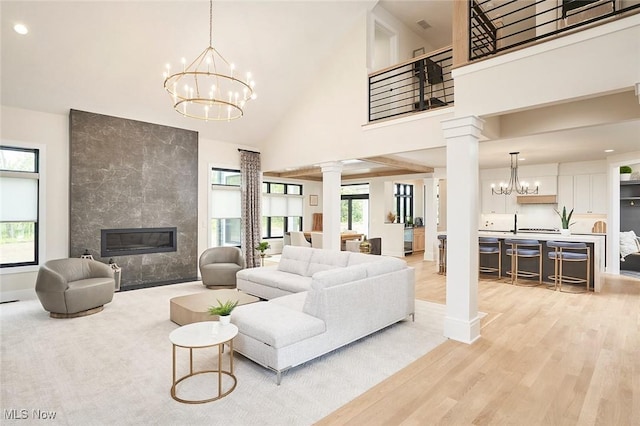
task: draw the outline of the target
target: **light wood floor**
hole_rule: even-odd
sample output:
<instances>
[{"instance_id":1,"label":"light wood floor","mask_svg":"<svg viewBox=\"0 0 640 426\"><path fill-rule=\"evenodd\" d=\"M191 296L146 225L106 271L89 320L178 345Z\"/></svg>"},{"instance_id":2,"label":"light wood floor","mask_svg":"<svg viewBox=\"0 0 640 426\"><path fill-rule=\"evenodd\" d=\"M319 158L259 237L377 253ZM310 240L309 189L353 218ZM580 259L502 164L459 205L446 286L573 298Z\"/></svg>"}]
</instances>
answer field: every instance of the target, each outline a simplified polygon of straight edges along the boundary
<instances>
[{"instance_id":1,"label":"light wood floor","mask_svg":"<svg viewBox=\"0 0 640 426\"><path fill-rule=\"evenodd\" d=\"M608 275L601 294L573 294L550 291L543 287L520 287L489 279L481 279L479 285L479 310L490 314L482 320L481 339L470 345L449 340L388 379L320 421L319 425L436 425L640 425L640 280L618 276ZM435 263L422 261L422 253L406 259L416 270L416 298L445 303L445 278L437 274Z\"/></svg>"}]
</instances>

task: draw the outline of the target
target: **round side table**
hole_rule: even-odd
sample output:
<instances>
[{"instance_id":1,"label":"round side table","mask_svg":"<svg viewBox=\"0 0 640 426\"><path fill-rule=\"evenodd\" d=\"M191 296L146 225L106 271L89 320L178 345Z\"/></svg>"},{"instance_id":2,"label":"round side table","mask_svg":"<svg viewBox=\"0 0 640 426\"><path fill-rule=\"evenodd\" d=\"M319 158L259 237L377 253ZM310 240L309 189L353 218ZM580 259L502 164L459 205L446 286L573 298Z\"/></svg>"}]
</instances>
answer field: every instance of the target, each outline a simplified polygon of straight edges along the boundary
<instances>
[{"instance_id":1,"label":"round side table","mask_svg":"<svg viewBox=\"0 0 640 426\"><path fill-rule=\"evenodd\" d=\"M207 321L189 324L178 328L170 333L169 338L173 346L173 380L171 390L171 395L176 401L193 404L210 402L225 397L233 391L238 383L234 374L233 361L233 339L238 333L238 329L234 324L222 325L217 321ZM205 373L217 373L218 381L218 392L216 397L200 400L189 400L181 398L176 395L176 386L183 381L196 375ZM216 369L199 371L194 371L193 364L193 349L218 346L218 363ZM179 378L176 377L176 347L189 349L189 374ZM228 344L230 349L229 356L229 369L225 370L222 363L222 357L224 344ZM222 391L222 375L230 376L234 383L229 389Z\"/></svg>"}]
</instances>

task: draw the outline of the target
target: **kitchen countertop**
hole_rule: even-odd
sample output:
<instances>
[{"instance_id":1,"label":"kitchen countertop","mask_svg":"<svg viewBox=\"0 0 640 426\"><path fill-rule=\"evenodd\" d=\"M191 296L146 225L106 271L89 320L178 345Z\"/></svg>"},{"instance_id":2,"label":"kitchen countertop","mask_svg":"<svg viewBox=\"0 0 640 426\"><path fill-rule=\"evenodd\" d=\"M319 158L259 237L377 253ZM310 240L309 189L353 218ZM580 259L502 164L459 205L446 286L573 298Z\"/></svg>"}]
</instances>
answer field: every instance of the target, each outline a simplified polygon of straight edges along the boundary
<instances>
[{"instance_id":1,"label":"kitchen countertop","mask_svg":"<svg viewBox=\"0 0 640 426\"><path fill-rule=\"evenodd\" d=\"M514 234L513 232L505 231L490 231L482 230L482 236L489 236L499 238L526 239L536 239L544 241L551 241L553 240L557 241L580 242L594 242L604 243L605 234L572 234L568 236L563 236L559 233L551 233L521 232Z\"/></svg>"}]
</instances>

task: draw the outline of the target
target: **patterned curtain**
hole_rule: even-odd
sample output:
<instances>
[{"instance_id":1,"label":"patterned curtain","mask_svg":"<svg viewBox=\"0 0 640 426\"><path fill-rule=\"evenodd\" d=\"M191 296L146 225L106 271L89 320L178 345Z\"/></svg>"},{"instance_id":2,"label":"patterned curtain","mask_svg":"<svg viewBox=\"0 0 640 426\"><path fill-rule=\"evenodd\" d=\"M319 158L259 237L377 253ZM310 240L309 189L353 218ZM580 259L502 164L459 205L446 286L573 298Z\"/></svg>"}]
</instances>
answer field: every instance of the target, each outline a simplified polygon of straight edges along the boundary
<instances>
[{"instance_id":1,"label":"patterned curtain","mask_svg":"<svg viewBox=\"0 0 640 426\"><path fill-rule=\"evenodd\" d=\"M251 151L239 150L241 157L241 183L242 233L242 250L245 257L248 269L260 266L260 257L255 248L261 240L261 199L262 187L261 176L260 153Z\"/></svg>"}]
</instances>

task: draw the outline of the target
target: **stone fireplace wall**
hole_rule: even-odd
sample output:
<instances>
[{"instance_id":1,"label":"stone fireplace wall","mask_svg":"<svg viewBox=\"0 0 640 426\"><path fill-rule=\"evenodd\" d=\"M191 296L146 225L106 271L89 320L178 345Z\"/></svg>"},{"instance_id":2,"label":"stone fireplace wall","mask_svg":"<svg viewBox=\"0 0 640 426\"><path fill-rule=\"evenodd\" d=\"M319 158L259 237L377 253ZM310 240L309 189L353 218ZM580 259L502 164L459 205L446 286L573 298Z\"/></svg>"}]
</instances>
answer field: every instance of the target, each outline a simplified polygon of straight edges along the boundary
<instances>
[{"instance_id":1,"label":"stone fireplace wall","mask_svg":"<svg viewBox=\"0 0 640 426\"><path fill-rule=\"evenodd\" d=\"M87 249L95 259L108 263L109 259L100 257L101 229L177 227L177 252L170 252L119 256L112 259L122 268L121 288L195 280L197 276L197 213L198 132L75 110L70 111L70 257L78 257Z\"/></svg>"}]
</instances>

